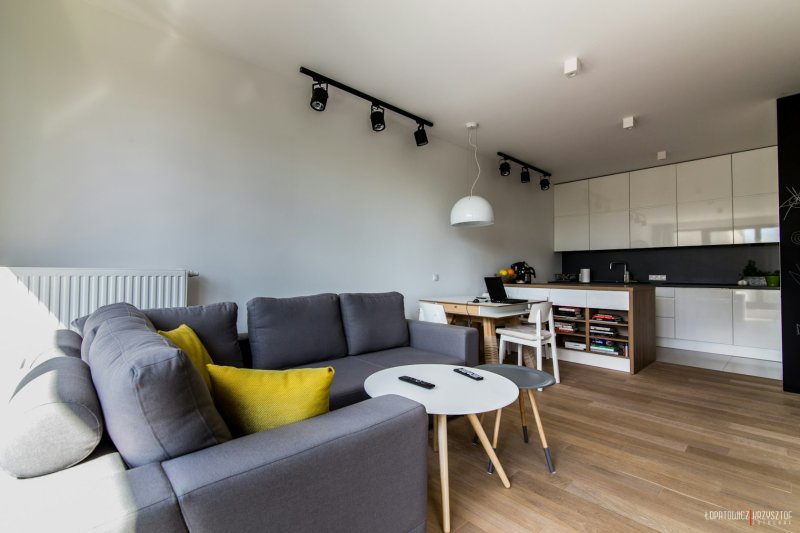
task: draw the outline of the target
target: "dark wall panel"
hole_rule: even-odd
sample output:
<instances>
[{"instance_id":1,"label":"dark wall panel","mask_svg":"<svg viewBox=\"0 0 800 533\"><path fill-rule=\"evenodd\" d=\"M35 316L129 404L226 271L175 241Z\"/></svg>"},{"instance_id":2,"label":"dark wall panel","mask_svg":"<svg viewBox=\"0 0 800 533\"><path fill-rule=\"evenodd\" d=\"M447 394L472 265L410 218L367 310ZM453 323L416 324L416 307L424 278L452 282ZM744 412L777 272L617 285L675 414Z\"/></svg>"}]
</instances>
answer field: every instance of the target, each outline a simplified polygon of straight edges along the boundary
<instances>
[{"instance_id":1,"label":"dark wall panel","mask_svg":"<svg viewBox=\"0 0 800 533\"><path fill-rule=\"evenodd\" d=\"M616 281L622 279L622 269L618 265L614 271L609 271L609 262L614 261L627 261L633 280L648 281L648 274L665 274L669 283L698 283L735 284L740 278L740 273L749 259L753 259L761 270L772 271L779 269L779 250L776 244L759 245L711 246L608 251L566 252L562 253L562 273L575 273L581 268L591 268L593 281ZM797 215L800 222L800 210Z\"/></svg>"},{"instance_id":2,"label":"dark wall panel","mask_svg":"<svg viewBox=\"0 0 800 533\"><path fill-rule=\"evenodd\" d=\"M777 104L778 126L779 184L780 220L780 257L783 280L781 291L782 313L783 390L800 393L800 303L800 234L800 94L778 99Z\"/></svg>"}]
</instances>

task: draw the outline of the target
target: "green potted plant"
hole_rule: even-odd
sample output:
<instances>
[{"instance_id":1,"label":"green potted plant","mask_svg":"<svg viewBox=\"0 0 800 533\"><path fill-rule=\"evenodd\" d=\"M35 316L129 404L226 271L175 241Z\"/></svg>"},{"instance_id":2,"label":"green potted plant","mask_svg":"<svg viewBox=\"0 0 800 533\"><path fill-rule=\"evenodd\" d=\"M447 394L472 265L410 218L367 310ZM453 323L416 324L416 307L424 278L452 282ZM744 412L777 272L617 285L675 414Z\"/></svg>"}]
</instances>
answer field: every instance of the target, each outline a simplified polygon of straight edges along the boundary
<instances>
[{"instance_id":1,"label":"green potted plant","mask_svg":"<svg viewBox=\"0 0 800 533\"><path fill-rule=\"evenodd\" d=\"M780 286L780 272L781 271L777 270L765 276L767 286L776 287Z\"/></svg>"},{"instance_id":2,"label":"green potted plant","mask_svg":"<svg viewBox=\"0 0 800 533\"><path fill-rule=\"evenodd\" d=\"M742 272L742 277L747 283L747 285L754 286L767 286L766 276L767 273L758 269L754 260L748 260L748 261Z\"/></svg>"}]
</instances>

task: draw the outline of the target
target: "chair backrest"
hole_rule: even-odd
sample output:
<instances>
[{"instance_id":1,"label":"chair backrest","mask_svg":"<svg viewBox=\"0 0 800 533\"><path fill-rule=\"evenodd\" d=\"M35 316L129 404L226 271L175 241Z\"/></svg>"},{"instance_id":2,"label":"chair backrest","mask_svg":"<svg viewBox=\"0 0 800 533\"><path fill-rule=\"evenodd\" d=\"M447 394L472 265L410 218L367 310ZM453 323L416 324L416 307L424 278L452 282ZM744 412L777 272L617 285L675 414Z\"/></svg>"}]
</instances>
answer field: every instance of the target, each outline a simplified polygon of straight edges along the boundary
<instances>
[{"instance_id":1,"label":"chair backrest","mask_svg":"<svg viewBox=\"0 0 800 533\"><path fill-rule=\"evenodd\" d=\"M537 324L537 332L540 332L543 323L550 323L552 320L552 302L544 301L544 302L531 303L528 319L529 324Z\"/></svg>"},{"instance_id":2,"label":"chair backrest","mask_svg":"<svg viewBox=\"0 0 800 533\"><path fill-rule=\"evenodd\" d=\"M448 322L444 308L442 305L428 302L420 302L420 307L419 320L438 323L447 324Z\"/></svg>"}]
</instances>

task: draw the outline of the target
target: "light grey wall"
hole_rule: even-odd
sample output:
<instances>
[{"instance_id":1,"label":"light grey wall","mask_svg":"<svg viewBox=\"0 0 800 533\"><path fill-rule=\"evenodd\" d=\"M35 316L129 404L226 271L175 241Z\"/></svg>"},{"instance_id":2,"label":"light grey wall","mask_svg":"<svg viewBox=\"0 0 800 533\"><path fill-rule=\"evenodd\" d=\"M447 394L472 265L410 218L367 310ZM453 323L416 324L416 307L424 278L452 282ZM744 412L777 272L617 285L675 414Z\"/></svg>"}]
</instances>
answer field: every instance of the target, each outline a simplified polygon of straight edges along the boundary
<instances>
[{"instance_id":1,"label":"light grey wall","mask_svg":"<svg viewBox=\"0 0 800 533\"><path fill-rule=\"evenodd\" d=\"M470 151L431 137L428 147L414 146L411 122L387 113L388 129L379 135L370 131L366 104L332 88L328 110L318 114L308 107L309 79L297 73L272 73L155 27L123 18L81 1L41 2L10 0L0 10L0 266L187 268L201 272L191 283L191 304L233 299L241 305L257 295L289 296L324 292L397 290L404 293L409 316L420 296L482 293L482 276L518 260L528 260L546 280L560 264L552 246L552 193L498 175L494 159L481 159L485 171L475 191L493 204L498 223L488 228L458 229L449 226L449 211L455 201L465 195L476 172ZM479 107L465 121L482 119Z\"/></svg>"}]
</instances>

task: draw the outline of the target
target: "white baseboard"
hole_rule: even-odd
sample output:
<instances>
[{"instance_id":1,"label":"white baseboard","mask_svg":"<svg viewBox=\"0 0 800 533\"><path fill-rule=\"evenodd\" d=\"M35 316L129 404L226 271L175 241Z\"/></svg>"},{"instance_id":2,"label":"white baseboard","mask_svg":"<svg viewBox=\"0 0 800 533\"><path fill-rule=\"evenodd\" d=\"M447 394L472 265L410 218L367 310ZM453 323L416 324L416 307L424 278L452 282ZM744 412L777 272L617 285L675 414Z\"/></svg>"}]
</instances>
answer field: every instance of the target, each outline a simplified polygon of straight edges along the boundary
<instances>
[{"instance_id":1,"label":"white baseboard","mask_svg":"<svg viewBox=\"0 0 800 533\"><path fill-rule=\"evenodd\" d=\"M661 347L719 354L745 358L779 362L782 362L782 354L780 350L775 350L759 348L704 342L662 337L656 337L656 346Z\"/></svg>"}]
</instances>

